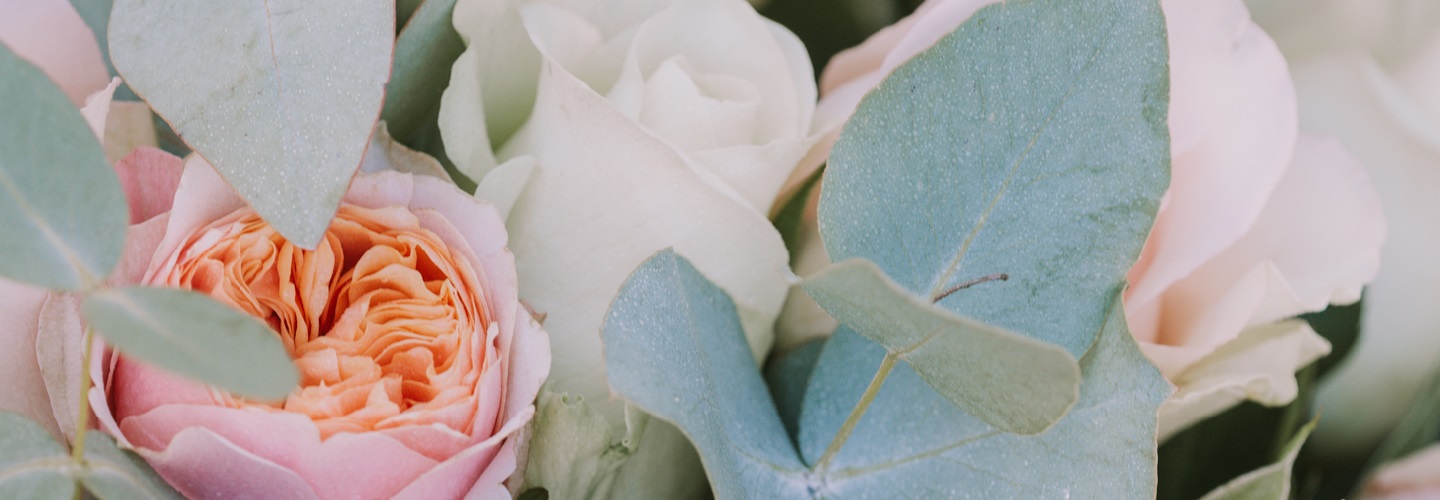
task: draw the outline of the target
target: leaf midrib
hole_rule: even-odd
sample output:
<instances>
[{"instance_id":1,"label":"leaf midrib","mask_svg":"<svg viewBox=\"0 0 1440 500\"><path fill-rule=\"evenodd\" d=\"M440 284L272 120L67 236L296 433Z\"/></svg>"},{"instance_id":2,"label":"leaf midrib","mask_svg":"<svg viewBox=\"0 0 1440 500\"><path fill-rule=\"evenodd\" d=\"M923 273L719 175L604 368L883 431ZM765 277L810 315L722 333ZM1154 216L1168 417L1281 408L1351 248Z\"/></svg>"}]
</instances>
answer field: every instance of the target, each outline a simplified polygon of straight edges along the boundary
<instances>
[{"instance_id":1,"label":"leaf midrib","mask_svg":"<svg viewBox=\"0 0 1440 500\"><path fill-rule=\"evenodd\" d=\"M1058 114L1070 100L1078 85L1088 74L1104 48L1108 46L1113 37L1119 22L1118 18L1113 21L1105 36L1093 50L1090 58L1071 81L1065 93L1033 135L1025 148L1016 159L1002 184L971 230L954 256L928 294L932 301L936 300L945 287L954 277L971 245L980 232L985 227L989 217L1005 194L1025 160Z\"/></svg>"}]
</instances>

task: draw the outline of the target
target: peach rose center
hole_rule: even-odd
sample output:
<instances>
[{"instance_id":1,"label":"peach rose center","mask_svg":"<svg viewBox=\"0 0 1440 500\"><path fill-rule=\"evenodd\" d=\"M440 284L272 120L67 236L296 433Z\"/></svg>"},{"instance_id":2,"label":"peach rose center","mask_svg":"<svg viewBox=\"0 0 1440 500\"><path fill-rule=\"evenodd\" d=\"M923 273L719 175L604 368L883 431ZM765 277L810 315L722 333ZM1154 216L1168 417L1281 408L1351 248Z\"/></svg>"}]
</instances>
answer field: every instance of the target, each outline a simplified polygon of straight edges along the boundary
<instances>
[{"instance_id":1,"label":"peach rose center","mask_svg":"<svg viewBox=\"0 0 1440 500\"><path fill-rule=\"evenodd\" d=\"M401 207L371 209L342 204L323 241L312 252L292 245L247 207L197 231L182 246L172 271L151 281L199 291L266 321L277 332L301 372L302 382L283 402L274 406L221 395L221 402L234 407L297 413L312 418L324 438L339 432L360 432L435 421L467 433L473 420L476 383L486 364L477 345L490 325L485 298L469 260L457 258L438 235L422 227L414 214Z\"/></svg>"}]
</instances>

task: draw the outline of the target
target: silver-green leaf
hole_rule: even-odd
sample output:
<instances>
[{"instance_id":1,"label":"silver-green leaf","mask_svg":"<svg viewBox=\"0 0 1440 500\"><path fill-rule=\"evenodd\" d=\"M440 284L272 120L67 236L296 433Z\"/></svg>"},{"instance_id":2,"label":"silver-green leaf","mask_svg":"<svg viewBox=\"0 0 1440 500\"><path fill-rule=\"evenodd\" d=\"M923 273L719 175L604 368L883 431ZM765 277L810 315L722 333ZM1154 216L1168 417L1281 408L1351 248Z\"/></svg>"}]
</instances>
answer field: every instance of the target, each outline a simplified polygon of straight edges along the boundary
<instances>
[{"instance_id":1,"label":"silver-green leaf","mask_svg":"<svg viewBox=\"0 0 1440 500\"><path fill-rule=\"evenodd\" d=\"M40 425L14 413L0 412L0 498L43 498L70 499L75 493L75 481L71 475L73 469L68 452Z\"/></svg>"},{"instance_id":2,"label":"silver-green leaf","mask_svg":"<svg viewBox=\"0 0 1440 500\"><path fill-rule=\"evenodd\" d=\"M290 241L312 249L322 237L361 161L380 111L394 47L395 1L387 0L116 0L110 23L109 42L113 64L136 93L147 101L196 151L205 157L256 211Z\"/></svg>"},{"instance_id":3,"label":"silver-green leaf","mask_svg":"<svg viewBox=\"0 0 1440 500\"><path fill-rule=\"evenodd\" d=\"M102 500L149 500L180 499L184 498L133 452L120 449L109 435L92 430L87 432L85 444L85 455L86 467L79 477L79 481L88 492Z\"/></svg>"},{"instance_id":4,"label":"silver-green leaf","mask_svg":"<svg viewBox=\"0 0 1440 500\"><path fill-rule=\"evenodd\" d=\"M870 261L854 259L832 265L804 282L804 290L840 322L885 347L887 351L903 360L939 394L978 418L1003 431L1020 434L1035 434L1045 431L1069 411L1079 397L1081 373L1077 360L1062 348L945 310L902 289Z\"/></svg>"},{"instance_id":5,"label":"silver-green leaf","mask_svg":"<svg viewBox=\"0 0 1440 500\"><path fill-rule=\"evenodd\" d=\"M6 122L0 129L0 229L0 276L29 284L61 290L78 290L103 280L119 260L123 248L128 212L124 192L96 137L74 105L43 72L0 43L0 115Z\"/></svg>"},{"instance_id":6,"label":"silver-green leaf","mask_svg":"<svg viewBox=\"0 0 1440 500\"><path fill-rule=\"evenodd\" d=\"M806 471L788 437L745 340L733 302L725 292L705 278L688 261L667 249L643 262L622 287L601 328L609 385L618 393L648 413L675 424L696 444L717 498L804 498L807 486Z\"/></svg>"},{"instance_id":7,"label":"silver-green leaf","mask_svg":"<svg viewBox=\"0 0 1440 500\"><path fill-rule=\"evenodd\" d=\"M1014 0L987 6L936 45L899 67L861 102L834 147L823 180L819 210L820 231L827 251L836 262L859 257L873 262L903 288L956 313L1061 346L1078 358L1092 343L1106 317L1109 302L1140 253L1169 182L1170 164L1168 125L1169 68L1164 19L1157 0ZM1001 273L1009 280L949 293L957 285Z\"/></svg>"},{"instance_id":8,"label":"silver-green leaf","mask_svg":"<svg viewBox=\"0 0 1440 500\"><path fill-rule=\"evenodd\" d=\"M388 123L392 134L402 141L409 141L415 133L436 120L441 96L449 82L451 67L466 47L453 27L451 19L456 0L426 0L415 9L396 40L394 68L381 118Z\"/></svg>"},{"instance_id":9,"label":"silver-green leaf","mask_svg":"<svg viewBox=\"0 0 1440 500\"><path fill-rule=\"evenodd\" d=\"M98 291L86 297L82 306L85 318L94 329L124 354L170 371L196 379L242 395L267 400L279 400L299 384L298 372L275 332L258 320L196 292L178 289L146 287L128 287Z\"/></svg>"},{"instance_id":10,"label":"silver-green leaf","mask_svg":"<svg viewBox=\"0 0 1440 500\"><path fill-rule=\"evenodd\" d=\"M1126 327L1118 296L1112 296L1113 305L1095 342L1079 363L1084 374L1079 401L1065 417L1043 434L1028 436L1005 433L966 413L931 389L908 365L897 365L844 445L834 457L817 496L829 498L1143 498L1156 494L1156 411L1173 389L1142 354ZM809 464L822 455L846 420L887 351L843 326L826 344L807 390L801 418L800 449Z\"/></svg>"}]
</instances>

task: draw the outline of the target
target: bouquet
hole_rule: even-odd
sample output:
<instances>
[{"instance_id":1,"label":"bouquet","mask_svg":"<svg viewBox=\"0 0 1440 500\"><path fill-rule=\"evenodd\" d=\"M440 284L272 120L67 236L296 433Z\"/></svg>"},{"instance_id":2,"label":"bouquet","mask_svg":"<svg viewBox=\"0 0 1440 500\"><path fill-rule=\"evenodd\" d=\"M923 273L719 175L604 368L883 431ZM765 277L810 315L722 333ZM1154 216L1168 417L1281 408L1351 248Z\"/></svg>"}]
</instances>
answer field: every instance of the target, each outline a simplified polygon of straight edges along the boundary
<instances>
[{"instance_id":1,"label":"bouquet","mask_svg":"<svg viewBox=\"0 0 1440 500\"><path fill-rule=\"evenodd\" d=\"M1440 6L1410 0L200 0L0 0L0 498L1177 498L1440 498L1440 319L1426 303L1437 296L1440 132Z\"/></svg>"}]
</instances>

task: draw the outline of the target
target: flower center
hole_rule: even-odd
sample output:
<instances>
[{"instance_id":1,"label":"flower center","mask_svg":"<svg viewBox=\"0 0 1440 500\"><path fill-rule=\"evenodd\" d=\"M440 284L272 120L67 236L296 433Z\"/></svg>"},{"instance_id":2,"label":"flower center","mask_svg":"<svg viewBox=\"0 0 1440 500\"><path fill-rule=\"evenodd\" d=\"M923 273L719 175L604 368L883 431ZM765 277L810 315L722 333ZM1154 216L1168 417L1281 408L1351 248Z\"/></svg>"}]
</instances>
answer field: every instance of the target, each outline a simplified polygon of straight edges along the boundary
<instances>
[{"instance_id":1,"label":"flower center","mask_svg":"<svg viewBox=\"0 0 1440 500\"><path fill-rule=\"evenodd\" d=\"M360 432L435 420L467 433L478 379L484 363L478 346L490 322L476 274L466 259L456 258L438 235L420 226L417 216L402 207L371 209L343 204L321 243L312 252L293 245L246 207L196 232L181 248L178 261L163 284L198 290L266 321L279 335L302 374L301 385L276 407L224 396L226 405L300 413L315 420L324 438L338 432Z\"/></svg>"}]
</instances>

